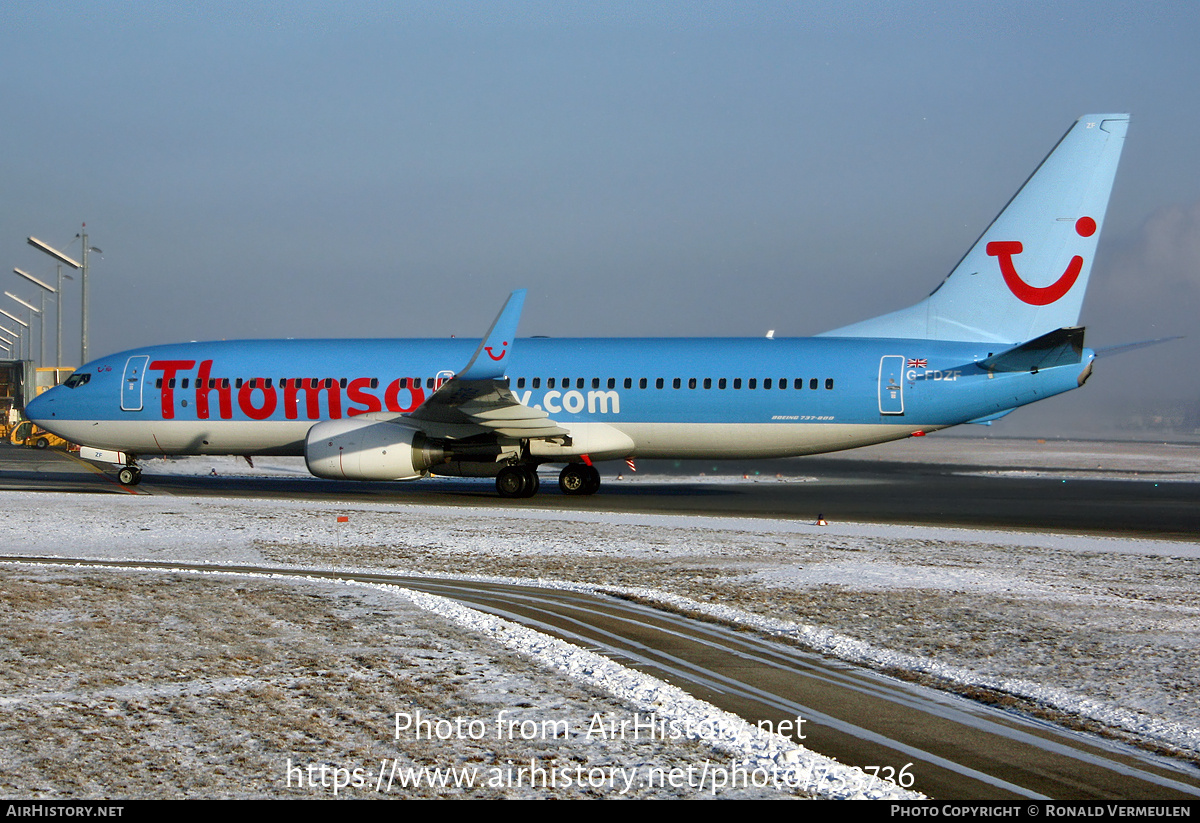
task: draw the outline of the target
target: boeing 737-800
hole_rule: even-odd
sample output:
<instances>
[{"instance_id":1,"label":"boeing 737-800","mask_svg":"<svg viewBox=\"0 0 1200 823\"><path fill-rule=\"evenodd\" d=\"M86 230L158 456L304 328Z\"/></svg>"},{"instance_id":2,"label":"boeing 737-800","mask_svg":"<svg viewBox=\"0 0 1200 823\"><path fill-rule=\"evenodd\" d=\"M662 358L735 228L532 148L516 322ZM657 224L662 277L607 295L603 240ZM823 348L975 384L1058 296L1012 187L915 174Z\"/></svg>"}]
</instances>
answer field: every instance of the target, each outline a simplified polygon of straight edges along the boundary
<instances>
[{"instance_id":1,"label":"boeing 737-800","mask_svg":"<svg viewBox=\"0 0 1200 823\"><path fill-rule=\"evenodd\" d=\"M251 340L163 345L123 352L88 363L66 381L28 404L27 415L45 429L84 446L81 455L117 464L123 484L139 480L138 455L303 455L312 474L335 479L404 480L436 475L495 477L500 495L518 498L536 493L540 464L564 464L558 483L566 494L593 494L601 485L595 462L631 458L768 458L829 452L904 438L968 422L989 422L1021 406L1081 386L1091 373L1095 353L1083 346L1084 331L1077 323L1129 119L1125 114L1096 114L1079 119L936 290L916 305L808 339L516 339L525 291L514 291L483 340Z\"/></svg>"}]
</instances>

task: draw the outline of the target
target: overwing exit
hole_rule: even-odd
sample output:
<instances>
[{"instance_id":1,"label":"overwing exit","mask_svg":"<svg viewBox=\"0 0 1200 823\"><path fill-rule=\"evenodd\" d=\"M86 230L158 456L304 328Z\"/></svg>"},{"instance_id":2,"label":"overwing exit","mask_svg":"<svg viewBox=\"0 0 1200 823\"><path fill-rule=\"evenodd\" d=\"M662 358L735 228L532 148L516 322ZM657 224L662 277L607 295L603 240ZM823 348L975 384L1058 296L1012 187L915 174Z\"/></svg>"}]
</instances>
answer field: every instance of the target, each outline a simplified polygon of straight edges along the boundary
<instances>
[{"instance_id":1,"label":"overwing exit","mask_svg":"<svg viewBox=\"0 0 1200 823\"><path fill-rule=\"evenodd\" d=\"M526 291L515 290L481 340L248 340L154 346L99 358L29 404L26 414L43 428L87 447L87 456L119 465L121 481L139 481L138 455L303 455L313 475L341 480L410 480L432 475L494 477L500 495L519 498L537 493L539 465L560 465L559 486L565 494L592 494L600 487L599 461L641 458L703 459L784 457L827 452L895 440L969 422L988 422L1024 405L1081 386L1090 375L1095 354L1085 347L1078 320L1129 119L1125 114L1094 114L1079 119L936 290L914 306L809 338L573 339L516 338Z\"/></svg>"}]
</instances>

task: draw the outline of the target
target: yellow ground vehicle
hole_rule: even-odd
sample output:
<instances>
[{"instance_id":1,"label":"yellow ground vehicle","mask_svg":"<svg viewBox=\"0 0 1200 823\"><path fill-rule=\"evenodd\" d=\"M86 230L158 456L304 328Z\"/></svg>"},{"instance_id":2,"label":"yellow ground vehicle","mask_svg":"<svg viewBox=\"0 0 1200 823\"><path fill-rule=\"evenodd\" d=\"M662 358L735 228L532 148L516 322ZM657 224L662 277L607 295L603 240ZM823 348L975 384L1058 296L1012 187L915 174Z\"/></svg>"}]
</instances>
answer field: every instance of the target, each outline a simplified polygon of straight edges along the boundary
<instances>
[{"instance_id":1,"label":"yellow ground vehicle","mask_svg":"<svg viewBox=\"0 0 1200 823\"><path fill-rule=\"evenodd\" d=\"M67 441L37 426L30 421L23 421L12 427L9 439L13 445L26 446L41 449L52 447L59 448L64 448L70 445Z\"/></svg>"}]
</instances>

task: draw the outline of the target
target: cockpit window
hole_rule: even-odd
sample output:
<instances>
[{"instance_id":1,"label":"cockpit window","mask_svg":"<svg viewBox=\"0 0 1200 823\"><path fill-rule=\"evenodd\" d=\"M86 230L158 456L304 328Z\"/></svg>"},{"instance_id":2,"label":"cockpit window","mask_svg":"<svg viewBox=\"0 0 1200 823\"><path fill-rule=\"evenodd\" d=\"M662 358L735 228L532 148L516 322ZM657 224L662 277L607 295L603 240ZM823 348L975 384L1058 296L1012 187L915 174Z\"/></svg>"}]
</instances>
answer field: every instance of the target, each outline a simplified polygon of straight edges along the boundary
<instances>
[{"instance_id":1,"label":"cockpit window","mask_svg":"<svg viewBox=\"0 0 1200 823\"><path fill-rule=\"evenodd\" d=\"M90 373L74 373L64 381L64 385L72 389L76 388L85 384L90 381Z\"/></svg>"}]
</instances>

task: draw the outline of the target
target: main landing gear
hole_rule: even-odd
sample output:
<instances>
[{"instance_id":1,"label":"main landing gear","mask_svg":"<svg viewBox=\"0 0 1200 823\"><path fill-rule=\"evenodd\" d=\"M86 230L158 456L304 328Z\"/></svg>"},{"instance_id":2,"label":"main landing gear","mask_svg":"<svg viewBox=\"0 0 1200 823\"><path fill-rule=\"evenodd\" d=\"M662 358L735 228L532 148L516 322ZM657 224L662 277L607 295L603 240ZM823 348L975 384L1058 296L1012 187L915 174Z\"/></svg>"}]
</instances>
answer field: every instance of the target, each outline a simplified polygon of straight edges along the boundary
<instances>
[{"instance_id":1,"label":"main landing gear","mask_svg":"<svg viewBox=\"0 0 1200 823\"><path fill-rule=\"evenodd\" d=\"M567 495L590 495L596 493L600 487L601 481L600 474L594 466L582 464L568 464L560 473L559 482L560 490Z\"/></svg>"},{"instance_id":2,"label":"main landing gear","mask_svg":"<svg viewBox=\"0 0 1200 823\"><path fill-rule=\"evenodd\" d=\"M502 468L496 478L497 491L501 497L510 498L517 498L532 497L538 490L540 483L535 466L527 465L513 465Z\"/></svg>"},{"instance_id":3,"label":"main landing gear","mask_svg":"<svg viewBox=\"0 0 1200 823\"><path fill-rule=\"evenodd\" d=\"M496 479L497 491L502 498L520 498L531 497L537 493L540 484L535 465L513 465L502 468ZM593 495L600 488L601 480L598 470L593 466L581 464L569 464L561 472L559 478L559 486L564 495Z\"/></svg>"}]
</instances>

